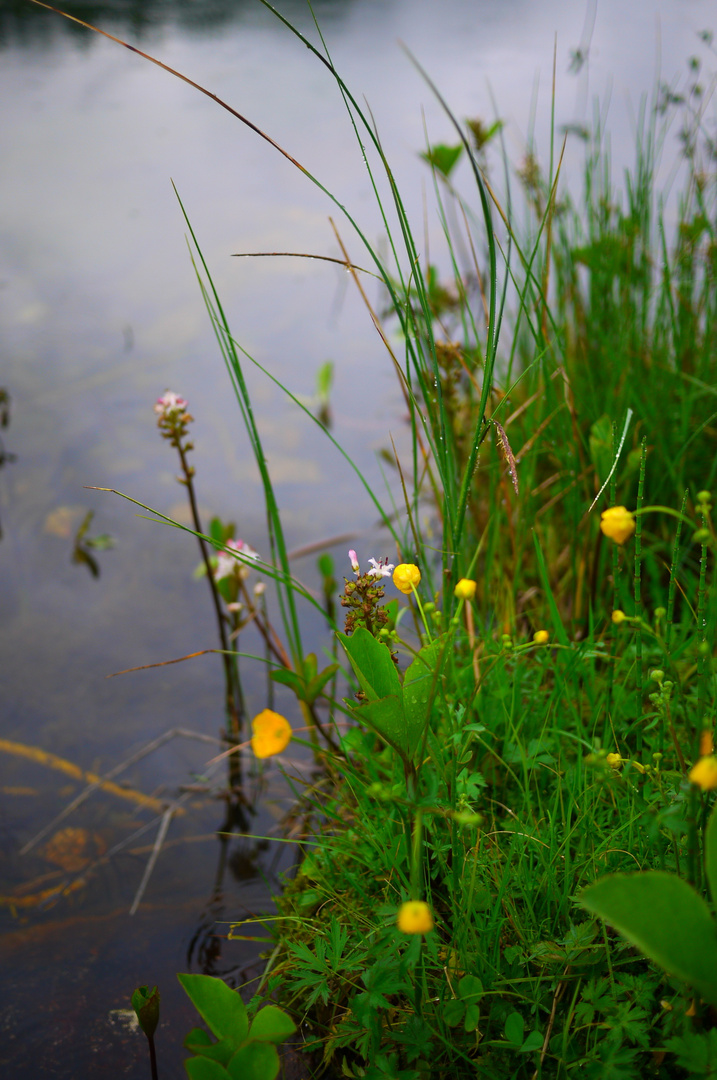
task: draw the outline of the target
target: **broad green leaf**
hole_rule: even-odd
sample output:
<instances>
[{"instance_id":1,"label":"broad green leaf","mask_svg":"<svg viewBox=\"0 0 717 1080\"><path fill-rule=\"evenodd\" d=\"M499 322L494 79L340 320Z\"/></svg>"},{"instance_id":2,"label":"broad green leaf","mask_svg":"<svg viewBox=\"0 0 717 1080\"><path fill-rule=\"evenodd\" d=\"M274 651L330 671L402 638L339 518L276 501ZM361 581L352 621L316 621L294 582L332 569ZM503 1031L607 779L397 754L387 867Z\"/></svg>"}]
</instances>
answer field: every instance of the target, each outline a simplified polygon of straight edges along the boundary
<instances>
[{"instance_id":1,"label":"broad green leaf","mask_svg":"<svg viewBox=\"0 0 717 1080\"><path fill-rule=\"evenodd\" d=\"M205 1057L226 1065L238 1047L233 1039L225 1037L215 1042L204 1032L200 1033L205 1036L206 1041L188 1037L184 1041L185 1048L194 1054ZM202 1029L194 1029L195 1032Z\"/></svg>"},{"instance_id":2,"label":"broad green leaf","mask_svg":"<svg viewBox=\"0 0 717 1080\"><path fill-rule=\"evenodd\" d=\"M267 1005L258 1012L251 1025L249 1039L279 1043L283 1041L296 1031L296 1026L286 1012L274 1005Z\"/></svg>"},{"instance_id":3,"label":"broad green leaf","mask_svg":"<svg viewBox=\"0 0 717 1080\"><path fill-rule=\"evenodd\" d=\"M202 1047L214 1045L210 1036L203 1028L194 1027L185 1038L183 1044L184 1048ZM199 1052L199 1050L193 1050L193 1052Z\"/></svg>"},{"instance_id":4,"label":"broad green leaf","mask_svg":"<svg viewBox=\"0 0 717 1080\"><path fill-rule=\"evenodd\" d=\"M717 907L717 802L713 809L705 831L704 845L705 849L705 863L707 878L709 883L713 904Z\"/></svg>"},{"instance_id":5,"label":"broad green leaf","mask_svg":"<svg viewBox=\"0 0 717 1080\"><path fill-rule=\"evenodd\" d=\"M430 703L434 695L445 651L445 640L441 638L422 648L405 673L403 687L404 710L410 740L417 748L429 718Z\"/></svg>"},{"instance_id":6,"label":"broad green leaf","mask_svg":"<svg viewBox=\"0 0 717 1080\"><path fill-rule=\"evenodd\" d=\"M614 926L622 935L662 968L692 985L709 1002L717 1005L717 929L706 903L690 886L676 875L661 871L648 871L630 875L614 874L606 877L584 890L579 899L582 905Z\"/></svg>"},{"instance_id":7,"label":"broad green leaf","mask_svg":"<svg viewBox=\"0 0 717 1080\"><path fill-rule=\"evenodd\" d=\"M221 979L199 974L178 974L178 979L204 1021L216 1037L220 1039L226 1036L237 1046L246 1039L249 1027L245 1006L239 994L228 987Z\"/></svg>"},{"instance_id":8,"label":"broad green leaf","mask_svg":"<svg viewBox=\"0 0 717 1080\"><path fill-rule=\"evenodd\" d=\"M445 1024L449 1027L455 1027L459 1025L464 1018L465 1008L465 1004L461 1001L457 999L452 999L444 1003L442 1011L442 1017Z\"/></svg>"},{"instance_id":9,"label":"broad green leaf","mask_svg":"<svg viewBox=\"0 0 717 1080\"><path fill-rule=\"evenodd\" d=\"M480 1021L480 1008L478 1004L468 1004L466 1008L466 1013L464 1023L464 1029L467 1033L478 1029Z\"/></svg>"},{"instance_id":10,"label":"broad green leaf","mask_svg":"<svg viewBox=\"0 0 717 1080\"><path fill-rule=\"evenodd\" d=\"M504 1031L506 1039L514 1046L521 1046L523 1042L524 1024L524 1020L520 1013L513 1012L506 1018Z\"/></svg>"},{"instance_id":11,"label":"broad green leaf","mask_svg":"<svg viewBox=\"0 0 717 1080\"><path fill-rule=\"evenodd\" d=\"M185 1060L185 1069L190 1080L228 1080L229 1074L225 1068L217 1062L205 1057L195 1057Z\"/></svg>"},{"instance_id":12,"label":"broad green leaf","mask_svg":"<svg viewBox=\"0 0 717 1080\"><path fill-rule=\"evenodd\" d=\"M530 1032L520 1048L520 1052L525 1053L533 1052L541 1049L544 1041L543 1035L538 1031L535 1030Z\"/></svg>"},{"instance_id":13,"label":"broad green leaf","mask_svg":"<svg viewBox=\"0 0 717 1080\"><path fill-rule=\"evenodd\" d=\"M274 1045L267 1042L252 1042L239 1049L229 1063L227 1071L232 1080L275 1080L279 1072L280 1064L278 1054Z\"/></svg>"},{"instance_id":14,"label":"broad green leaf","mask_svg":"<svg viewBox=\"0 0 717 1080\"><path fill-rule=\"evenodd\" d=\"M484 993L483 985L479 977L470 975L466 975L459 981L458 988L460 999L467 1003L476 1003L483 997Z\"/></svg>"},{"instance_id":15,"label":"broad green leaf","mask_svg":"<svg viewBox=\"0 0 717 1080\"><path fill-rule=\"evenodd\" d=\"M351 706L352 715L361 723L370 726L388 742L402 757L410 759L412 749L410 741L407 737L405 717L401 698L392 696L379 701L370 701L358 706Z\"/></svg>"},{"instance_id":16,"label":"broad green leaf","mask_svg":"<svg viewBox=\"0 0 717 1080\"><path fill-rule=\"evenodd\" d=\"M397 670L388 647L379 641L364 627L360 627L350 636L338 632L338 637L346 652L360 686L369 701L376 701L392 696L401 697L401 685Z\"/></svg>"}]
</instances>

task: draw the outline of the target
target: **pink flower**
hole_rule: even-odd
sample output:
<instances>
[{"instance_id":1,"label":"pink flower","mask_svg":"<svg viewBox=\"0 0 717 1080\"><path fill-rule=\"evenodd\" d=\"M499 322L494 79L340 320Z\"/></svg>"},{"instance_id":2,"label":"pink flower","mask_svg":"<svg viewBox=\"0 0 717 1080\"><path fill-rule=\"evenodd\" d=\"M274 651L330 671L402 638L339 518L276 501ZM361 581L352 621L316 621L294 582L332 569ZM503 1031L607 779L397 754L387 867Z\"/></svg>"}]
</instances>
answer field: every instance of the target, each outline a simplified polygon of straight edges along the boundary
<instances>
[{"instance_id":1,"label":"pink flower","mask_svg":"<svg viewBox=\"0 0 717 1080\"><path fill-rule=\"evenodd\" d=\"M217 580L232 576L243 564L245 559L259 560L259 555L243 540L228 539L226 546L230 551L234 551L244 558L239 558L226 551L219 552L217 556L217 564L214 574Z\"/></svg>"},{"instance_id":2,"label":"pink flower","mask_svg":"<svg viewBox=\"0 0 717 1080\"><path fill-rule=\"evenodd\" d=\"M167 415L174 412L185 412L188 407L187 401L173 392L168 390L162 397L158 398L154 408L155 413L159 415Z\"/></svg>"},{"instance_id":3,"label":"pink flower","mask_svg":"<svg viewBox=\"0 0 717 1080\"><path fill-rule=\"evenodd\" d=\"M358 576L360 568L356 553L352 548L348 553L352 568L354 574Z\"/></svg>"}]
</instances>

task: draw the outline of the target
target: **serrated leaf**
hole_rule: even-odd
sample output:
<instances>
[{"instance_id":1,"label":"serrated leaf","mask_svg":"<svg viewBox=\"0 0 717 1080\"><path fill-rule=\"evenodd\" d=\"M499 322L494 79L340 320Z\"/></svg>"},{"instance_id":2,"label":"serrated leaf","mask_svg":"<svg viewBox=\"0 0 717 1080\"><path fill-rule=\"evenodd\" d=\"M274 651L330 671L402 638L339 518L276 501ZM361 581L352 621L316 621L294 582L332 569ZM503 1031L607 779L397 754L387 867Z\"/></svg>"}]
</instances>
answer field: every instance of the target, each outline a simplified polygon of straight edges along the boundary
<instances>
[{"instance_id":1,"label":"serrated leaf","mask_svg":"<svg viewBox=\"0 0 717 1080\"><path fill-rule=\"evenodd\" d=\"M699 991L705 1000L717 1005L717 930L707 904L690 886L676 875L661 871L649 871L630 875L617 874L606 877L584 890L579 899L582 905L614 926L625 938L666 971L683 979Z\"/></svg>"},{"instance_id":2,"label":"serrated leaf","mask_svg":"<svg viewBox=\"0 0 717 1080\"><path fill-rule=\"evenodd\" d=\"M198 974L178 974L178 979L202 1018L215 1036L219 1039L226 1037L233 1040L235 1046L239 1046L247 1037L249 1025L245 1006L239 994L220 979L211 976Z\"/></svg>"}]
</instances>

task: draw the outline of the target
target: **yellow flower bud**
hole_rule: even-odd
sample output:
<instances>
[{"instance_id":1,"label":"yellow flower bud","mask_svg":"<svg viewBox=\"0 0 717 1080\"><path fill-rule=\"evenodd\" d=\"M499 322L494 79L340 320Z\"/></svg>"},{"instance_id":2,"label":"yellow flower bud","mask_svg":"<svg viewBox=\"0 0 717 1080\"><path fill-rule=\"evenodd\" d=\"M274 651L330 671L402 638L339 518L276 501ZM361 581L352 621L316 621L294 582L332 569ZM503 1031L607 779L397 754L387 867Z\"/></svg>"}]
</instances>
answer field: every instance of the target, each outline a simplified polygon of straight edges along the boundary
<instances>
[{"instance_id":1,"label":"yellow flower bud","mask_svg":"<svg viewBox=\"0 0 717 1080\"><path fill-rule=\"evenodd\" d=\"M549 632L543 629L535 632L533 636L533 642L538 645L542 645L546 644L549 640Z\"/></svg>"},{"instance_id":2,"label":"yellow flower bud","mask_svg":"<svg viewBox=\"0 0 717 1080\"><path fill-rule=\"evenodd\" d=\"M615 768L621 764L623 759L619 753L608 753L605 760L610 767Z\"/></svg>"},{"instance_id":3,"label":"yellow flower bud","mask_svg":"<svg viewBox=\"0 0 717 1080\"><path fill-rule=\"evenodd\" d=\"M460 600L469 601L473 600L476 591L477 585L474 580L461 578L455 587L454 592L455 597Z\"/></svg>"},{"instance_id":4,"label":"yellow flower bud","mask_svg":"<svg viewBox=\"0 0 717 1080\"><path fill-rule=\"evenodd\" d=\"M604 535L621 545L632 536L635 531L635 523L634 514L622 506L610 508L602 512L600 527Z\"/></svg>"},{"instance_id":5,"label":"yellow flower bud","mask_svg":"<svg viewBox=\"0 0 717 1080\"><path fill-rule=\"evenodd\" d=\"M618 625L626 620L627 616L621 609L617 609L612 612L611 618L613 623Z\"/></svg>"},{"instance_id":6,"label":"yellow flower bud","mask_svg":"<svg viewBox=\"0 0 717 1080\"><path fill-rule=\"evenodd\" d=\"M416 586L420 583L421 575L419 568L413 564L399 564L395 569L393 573L393 582L397 589L405 594L410 594Z\"/></svg>"},{"instance_id":7,"label":"yellow flower bud","mask_svg":"<svg viewBox=\"0 0 717 1080\"><path fill-rule=\"evenodd\" d=\"M403 904L399 910L397 922L399 930L407 934L425 934L431 931L434 925L431 911L429 905L422 901L410 901Z\"/></svg>"},{"instance_id":8,"label":"yellow flower bud","mask_svg":"<svg viewBox=\"0 0 717 1080\"><path fill-rule=\"evenodd\" d=\"M708 755L700 759L693 767L688 774L691 782L697 785L704 791L711 790L717 788L717 757L714 755Z\"/></svg>"},{"instance_id":9,"label":"yellow flower bud","mask_svg":"<svg viewBox=\"0 0 717 1080\"><path fill-rule=\"evenodd\" d=\"M252 724L253 735L251 741L252 750L257 758L266 758L281 753L291 741L292 735L292 729L285 717L269 709L265 709L253 719Z\"/></svg>"}]
</instances>

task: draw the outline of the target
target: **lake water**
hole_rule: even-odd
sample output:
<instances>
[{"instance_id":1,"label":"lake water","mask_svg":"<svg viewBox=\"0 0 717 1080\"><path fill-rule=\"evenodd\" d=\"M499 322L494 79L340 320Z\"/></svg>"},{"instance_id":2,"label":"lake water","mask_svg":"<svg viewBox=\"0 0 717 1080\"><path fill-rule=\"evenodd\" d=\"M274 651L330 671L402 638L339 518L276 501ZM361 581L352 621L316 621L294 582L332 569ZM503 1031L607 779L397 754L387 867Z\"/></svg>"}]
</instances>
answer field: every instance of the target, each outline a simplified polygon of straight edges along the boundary
<instances>
[{"instance_id":1,"label":"lake water","mask_svg":"<svg viewBox=\"0 0 717 1080\"><path fill-rule=\"evenodd\" d=\"M327 359L335 362L334 432L374 486L384 485L375 451L404 436L400 395L374 330L345 270L315 259L231 259L234 252L287 251L340 255L328 216L333 216L352 257L365 265L365 252L336 207L270 146L208 99L141 58L28 3L0 0L0 384L11 396L10 424L0 434L13 460L0 468L0 739L53 753L86 770L104 772L171 727L216 736L222 724L220 666L213 656L106 680L105 675L216 645L206 584L191 577L198 558L190 537L137 517L133 505L84 486L112 487L186 521L173 455L157 434L151 404L168 386L188 397L195 420L197 482L202 513L236 521L239 534L261 551L265 543L262 492L190 264L174 181L212 269L237 339L297 395L312 395L317 370ZM459 117L503 118L508 154L519 163L531 134L543 162L549 151L553 49L556 57L556 125L591 123L596 95L606 104L616 178L634 155L634 130L641 101L661 79L675 86L685 79L687 57L706 54L698 36L715 12L708 0L576 3L572 0L320 0L314 6L335 64L358 99L368 101L419 237L430 176L416 155L426 142L453 141L450 125L400 46L402 41L426 68ZM268 910L277 873L293 856L278 844L236 839L224 847L214 834L226 820L223 804L197 798L174 824L137 915L128 915L157 827L98 869L85 886L56 904L4 904L2 957L3 1069L15 1078L143 1075L145 1047L117 1016L138 983L160 983L164 1018L158 1039L162 1077L181 1076L181 1038L192 1022L173 977L176 970L215 970L241 982L257 971L258 945L223 941L221 921ZM243 113L336 193L375 243L383 234L369 182L339 95L327 71L258 1L131 3L81 4L81 14L189 76ZM327 542L341 575L347 546L330 538L351 533L362 556L383 553L370 500L318 431L260 372L247 372L291 548ZM76 781L3 745L0 789L2 896L36 897L59 880L46 840L25 857L19 849L81 789ZM210 748L177 739L127 771L137 790L162 795L203 774ZM124 800L97 794L57 829L76 828L97 857L150 818ZM116 547L98 554L99 579L71 560L74 534L87 511L95 511L90 533L112 535ZM289 801L273 769L250 830L271 832ZM264 708L267 691L257 669L245 665L248 713ZM303 2L278 4L315 42L316 33ZM566 178L578 185L581 143L568 143ZM317 587L314 555L295 560L296 575ZM306 615L308 642L325 642L320 619ZM665 171L676 157L677 131L668 136ZM439 251L440 229L429 219L427 241ZM260 652L260 642L247 631L241 648ZM571 50L587 57L578 72L571 72Z\"/></svg>"}]
</instances>

